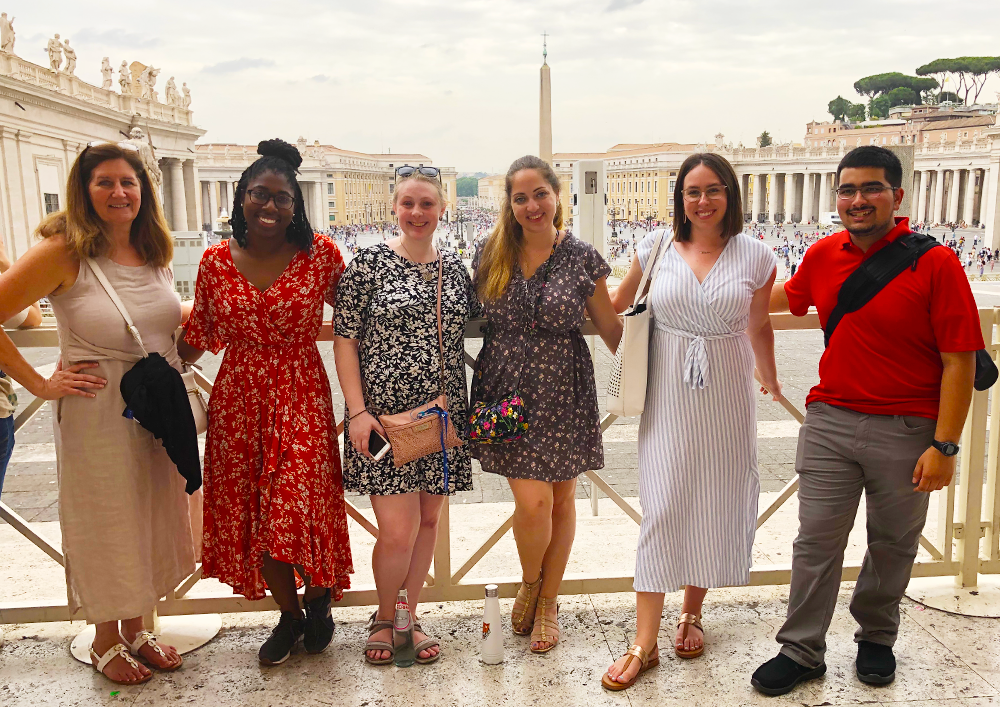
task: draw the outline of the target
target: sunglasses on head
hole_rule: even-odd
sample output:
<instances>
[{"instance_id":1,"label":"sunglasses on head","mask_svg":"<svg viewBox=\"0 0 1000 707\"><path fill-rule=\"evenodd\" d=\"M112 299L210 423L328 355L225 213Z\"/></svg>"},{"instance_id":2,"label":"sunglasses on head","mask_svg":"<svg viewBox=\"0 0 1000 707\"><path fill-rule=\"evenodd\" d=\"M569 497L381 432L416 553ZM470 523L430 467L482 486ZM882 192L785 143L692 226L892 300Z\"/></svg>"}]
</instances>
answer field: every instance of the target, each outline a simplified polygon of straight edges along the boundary
<instances>
[{"instance_id":1,"label":"sunglasses on head","mask_svg":"<svg viewBox=\"0 0 1000 707\"><path fill-rule=\"evenodd\" d=\"M404 165L395 169L396 176L401 179L406 178L418 173L431 178L436 178L441 181L441 173L439 168L427 166L415 167L408 165Z\"/></svg>"},{"instance_id":2,"label":"sunglasses on head","mask_svg":"<svg viewBox=\"0 0 1000 707\"><path fill-rule=\"evenodd\" d=\"M128 142L117 142L117 143L110 141L93 141L88 143L87 147L84 151L92 147L97 147L105 145L117 145L119 148L128 150L139 153L139 148L135 144Z\"/></svg>"}]
</instances>

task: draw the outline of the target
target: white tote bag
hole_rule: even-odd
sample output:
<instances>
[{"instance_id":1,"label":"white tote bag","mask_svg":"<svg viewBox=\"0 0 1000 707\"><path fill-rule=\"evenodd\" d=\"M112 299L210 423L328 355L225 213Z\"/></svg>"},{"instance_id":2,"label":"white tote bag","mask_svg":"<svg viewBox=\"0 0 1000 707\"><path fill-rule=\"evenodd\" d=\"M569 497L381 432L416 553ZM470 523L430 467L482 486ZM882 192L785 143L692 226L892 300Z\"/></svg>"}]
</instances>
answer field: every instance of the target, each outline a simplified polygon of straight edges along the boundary
<instances>
[{"instance_id":1,"label":"white tote bag","mask_svg":"<svg viewBox=\"0 0 1000 707\"><path fill-rule=\"evenodd\" d=\"M612 366L607 389L607 412L620 417L638 416L643 412L646 394L651 313L646 303L660 265L660 256L667 248L672 240L672 233L665 239L666 229L658 229L656 233L651 251L647 259L647 266L641 278L633 304L624 312L624 330Z\"/></svg>"}]
</instances>

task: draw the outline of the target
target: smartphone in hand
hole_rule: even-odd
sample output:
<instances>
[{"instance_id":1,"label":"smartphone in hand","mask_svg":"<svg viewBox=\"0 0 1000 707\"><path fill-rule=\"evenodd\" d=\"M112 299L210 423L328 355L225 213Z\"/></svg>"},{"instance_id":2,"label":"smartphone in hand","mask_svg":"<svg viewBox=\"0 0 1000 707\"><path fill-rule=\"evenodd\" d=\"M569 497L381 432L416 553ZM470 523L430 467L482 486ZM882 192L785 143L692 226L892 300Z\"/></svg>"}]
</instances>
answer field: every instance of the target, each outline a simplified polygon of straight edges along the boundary
<instances>
[{"instance_id":1,"label":"smartphone in hand","mask_svg":"<svg viewBox=\"0 0 1000 707\"><path fill-rule=\"evenodd\" d=\"M390 451L390 443L376 431L372 429L369 436L368 444L369 452L375 461L380 460Z\"/></svg>"}]
</instances>

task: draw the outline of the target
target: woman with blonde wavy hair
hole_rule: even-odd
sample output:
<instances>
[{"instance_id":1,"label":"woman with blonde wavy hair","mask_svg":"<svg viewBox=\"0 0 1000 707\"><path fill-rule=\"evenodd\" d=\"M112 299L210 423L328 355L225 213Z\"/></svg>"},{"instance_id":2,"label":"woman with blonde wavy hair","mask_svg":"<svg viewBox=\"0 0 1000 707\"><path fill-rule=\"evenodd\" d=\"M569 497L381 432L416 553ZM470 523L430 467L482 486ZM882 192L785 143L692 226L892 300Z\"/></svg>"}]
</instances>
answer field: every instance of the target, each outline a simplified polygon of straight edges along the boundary
<instances>
[{"instance_id":1,"label":"woman with blonde wavy hair","mask_svg":"<svg viewBox=\"0 0 1000 707\"><path fill-rule=\"evenodd\" d=\"M160 353L174 368L181 369L173 337L183 315L169 268L173 244L159 204L136 148L129 143L88 145L73 164L67 184L67 209L46 217L35 233L43 238L0 276L0 322L43 297L49 298L56 316L62 362L48 379L33 368L0 329L0 369L36 396L52 401L59 487L59 510L70 612L97 626L90 656L95 668L116 684L139 684L152 678L149 668L175 671L183 662L174 647L158 644L155 636L144 628L142 616L195 569L195 560L184 480L154 435L123 414L125 407L119 388L122 377L143 354L126 329L124 320L88 262L92 258L113 286L140 333L146 351Z\"/></svg>"},{"instance_id":2,"label":"woman with blonde wavy hair","mask_svg":"<svg viewBox=\"0 0 1000 707\"><path fill-rule=\"evenodd\" d=\"M527 430L520 438L506 443L474 445L473 455L480 460L483 470L507 477L515 499L513 529L522 568L522 581L512 613L512 629L519 635L531 634L531 652L546 653L559 642L557 595L575 534L575 479L587 470L604 468L604 458L593 363L581 330L588 314L611 352L616 350L623 329L612 305L605 281L611 269L593 246L564 231L559 180L549 164L534 156L525 156L512 163L505 177L506 196L498 223L474 262L474 281L490 325L477 364L472 399L492 404L517 390L525 403Z\"/></svg>"}]
</instances>

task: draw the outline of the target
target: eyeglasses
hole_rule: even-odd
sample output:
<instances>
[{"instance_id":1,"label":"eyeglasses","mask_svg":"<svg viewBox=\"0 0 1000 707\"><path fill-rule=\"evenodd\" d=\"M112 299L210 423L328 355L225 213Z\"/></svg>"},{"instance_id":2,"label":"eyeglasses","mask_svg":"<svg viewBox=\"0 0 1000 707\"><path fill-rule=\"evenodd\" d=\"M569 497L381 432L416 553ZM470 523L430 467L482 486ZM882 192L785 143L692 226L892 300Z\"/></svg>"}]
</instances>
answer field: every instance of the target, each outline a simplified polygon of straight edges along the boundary
<instances>
[{"instance_id":1,"label":"eyeglasses","mask_svg":"<svg viewBox=\"0 0 1000 707\"><path fill-rule=\"evenodd\" d=\"M429 166L414 167L409 165L404 165L395 169L395 175L401 179L406 178L418 173L431 178L436 178L441 182L441 173L438 168Z\"/></svg>"},{"instance_id":2,"label":"eyeglasses","mask_svg":"<svg viewBox=\"0 0 1000 707\"><path fill-rule=\"evenodd\" d=\"M686 189L683 192L683 197L686 202L699 202L703 193L708 200L715 200L723 198L726 192L726 185L709 186L704 192L696 188Z\"/></svg>"},{"instance_id":3,"label":"eyeglasses","mask_svg":"<svg viewBox=\"0 0 1000 707\"><path fill-rule=\"evenodd\" d=\"M869 184L861 187L847 186L841 187L835 190L838 198L842 200L853 200L859 191L865 200L876 198L889 189L894 193L897 188L881 184Z\"/></svg>"},{"instance_id":4,"label":"eyeglasses","mask_svg":"<svg viewBox=\"0 0 1000 707\"><path fill-rule=\"evenodd\" d=\"M247 194L251 202L258 205L265 206L269 201L273 200L276 208L283 210L287 210L291 209L294 203L294 198L286 193L272 194L264 188L255 188L248 191Z\"/></svg>"}]
</instances>

